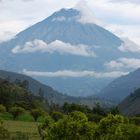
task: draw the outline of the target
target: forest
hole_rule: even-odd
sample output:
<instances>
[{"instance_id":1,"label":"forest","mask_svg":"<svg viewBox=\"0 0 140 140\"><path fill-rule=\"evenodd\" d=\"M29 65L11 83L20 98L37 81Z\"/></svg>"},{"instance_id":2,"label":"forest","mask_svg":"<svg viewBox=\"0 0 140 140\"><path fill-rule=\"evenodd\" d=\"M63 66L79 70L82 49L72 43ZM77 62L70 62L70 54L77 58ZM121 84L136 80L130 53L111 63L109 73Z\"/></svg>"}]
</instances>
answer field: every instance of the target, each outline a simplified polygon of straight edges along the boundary
<instances>
[{"instance_id":1,"label":"forest","mask_svg":"<svg viewBox=\"0 0 140 140\"><path fill-rule=\"evenodd\" d=\"M98 103L92 108L85 105L81 105L73 103L65 103L61 106L57 104L53 103L49 104L48 101L43 99L40 93L36 96L33 95L24 88L23 88L26 84L17 85L9 82L3 79L0 83L0 140L28 140L32 139L37 140L97 140L139 140L140 136L140 117L139 115L131 117L124 116L120 113L118 108L116 106L108 108L101 107ZM13 131L15 123L19 123L23 121L23 126L24 128L26 123L29 124L25 127L33 126L33 124L35 128L32 132L28 132L20 130ZM11 128L9 131L10 124L11 122Z\"/></svg>"}]
</instances>

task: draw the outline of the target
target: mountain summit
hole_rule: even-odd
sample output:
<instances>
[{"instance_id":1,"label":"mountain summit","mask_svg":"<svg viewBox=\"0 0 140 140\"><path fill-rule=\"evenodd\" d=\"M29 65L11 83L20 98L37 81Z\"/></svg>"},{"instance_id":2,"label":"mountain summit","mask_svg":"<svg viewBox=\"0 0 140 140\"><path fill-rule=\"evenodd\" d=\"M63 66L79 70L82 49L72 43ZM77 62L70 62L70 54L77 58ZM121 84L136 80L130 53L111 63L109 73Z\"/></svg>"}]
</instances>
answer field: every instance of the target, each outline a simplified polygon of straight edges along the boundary
<instances>
[{"instance_id":1,"label":"mountain summit","mask_svg":"<svg viewBox=\"0 0 140 140\"><path fill-rule=\"evenodd\" d=\"M139 55L132 52L125 52L124 51L126 47L128 51L128 44L126 45L124 41L112 33L102 27L98 24L98 20L92 15L90 11L84 9L83 5L78 5L78 8L62 9L54 13L50 16L44 20L36 24L17 34L15 38L7 42L0 44L0 68L3 69L17 72L21 72L28 75L32 76L45 83L64 93L76 96L85 96L93 94L98 92L110 82L114 78L127 73L129 71L129 67L124 68L126 63L123 62L130 61L135 55L135 59L139 59ZM121 50L119 49L121 46Z\"/></svg>"},{"instance_id":2,"label":"mountain summit","mask_svg":"<svg viewBox=\"0 0 140 140\"><path fill-rule=\"evenodd\" d=\"M62 9L56 12L46 19L36 24L31 27L20 33L15 37L18 39L22 39L19 45L35 39L42 40L48 43L50 43L57 40L60 40L66 43L69 43L73 45L80 45L78 44L97 46L103 46L103 45L107 46L112 45L117 46L121 45L122 41L116 36L110 32L97 25L97 24L84 21L84 19L86 15L82 12L77 10L78 9L74 9L70 8L72 9Z\"/></svg>"}]
</instances>

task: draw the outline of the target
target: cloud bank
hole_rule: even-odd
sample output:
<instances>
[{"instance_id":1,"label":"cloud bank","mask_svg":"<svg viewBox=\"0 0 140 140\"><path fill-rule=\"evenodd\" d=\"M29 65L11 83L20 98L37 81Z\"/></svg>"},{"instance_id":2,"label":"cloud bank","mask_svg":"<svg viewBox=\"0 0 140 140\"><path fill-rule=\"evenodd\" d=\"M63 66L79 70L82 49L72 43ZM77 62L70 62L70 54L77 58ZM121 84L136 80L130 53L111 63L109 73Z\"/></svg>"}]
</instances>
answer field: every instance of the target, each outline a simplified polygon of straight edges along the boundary
<instances>
[{"instance_id":1,"label":"cloud bank","mask_svg":"<svg viewBox=\"0 0 140 140\"><path fill-rule=\"evenodd\" d=\"M57 40L49 44L48 44L45 42L41 40L37 40L37 39L31 42L26 42L25 45L21 46L16 46L16 47L12 49L12 53L16 54L20 53L24 53L24 54L28 53L32 53L39 52L44 53L46 52L51 54L52 53L56 53L54 52L61 54L68 54L81 56L88 57L94 57L96 56L94 52L93 52L89 46L83 45L79 45L75 46L70 44L71 43L65 43L61 41Z\"/></svg>"},{"instance_id":2,"label":"cloud bank","mask_svg":"<svg viewBox=\"0 0 140 140\"><path fill-rule=\"evenodd\" d=\"M116 70L117 69L123 69L130 68L135 69L140 68L140 59L132 58L121 58L117 60L113 60L109 62L105 63L105 65L107 68Z\"/></svg>"},{"instance_id":3,"label":"cloud bank","mask_svg":"<svg viewBox=\"0 0 140 140\"><path fill-rule=\"evenodd\" d=\"M120 3L118 2L125 3L133 3L140 4L140 1L138 0L108 0L111 2L115 2Z\"/></svg>"},{"instance_id":4,"label":"cloud bank","mask_svg":"<svg viewBox=\"0 0 140 140\"><path fill-rule=\"evenodd\" d=\"M101 78L116 78L120 76L128 74L128 72L114 71L110 72L100 73L93 71L81 71L65 70L53 72L45 72L33 71L29 71L25 69L23 70L23 74L30 75L30 76L45 77L71 77L75 78L82 77L86 77Z\"/></svg>"},{"instance_id":5,"label":"cloud bank","mask_svg":"<svg viewBox=\"0 0 140 140\"><path fill-rule=\"evenodd\" d=\"M135 43L127 38L124 38L122 39L124 42L118 49L123 52L129 52L136 53L140 53L140 46Z\"/></svg>"}]
</instances>

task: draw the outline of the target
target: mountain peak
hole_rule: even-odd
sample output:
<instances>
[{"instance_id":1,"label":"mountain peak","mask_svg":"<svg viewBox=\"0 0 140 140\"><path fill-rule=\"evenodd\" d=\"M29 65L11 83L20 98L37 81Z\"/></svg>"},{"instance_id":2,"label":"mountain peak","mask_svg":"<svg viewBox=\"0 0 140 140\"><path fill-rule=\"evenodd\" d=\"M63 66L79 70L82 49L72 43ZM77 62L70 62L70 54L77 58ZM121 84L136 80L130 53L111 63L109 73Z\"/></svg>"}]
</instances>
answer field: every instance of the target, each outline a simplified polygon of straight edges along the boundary
<instances>
[{"instance_id":1,"label":"mountain peak","mask_svg":"<svg viewBox=\"0 0 140 140\"><path fill-rule=\"evenodd\" d=\"M90 23L100 25L101 23L95 16L93 12L90 8L87 1L85 0L80 0L76 5L74 8L75 9L78 11L79 11L80 15L80 17L79 21L83 23Z\"/></svg>"},{"instance_id":2,"label":"mountain peak","mask_svg":"<svg viewBox=\"0 0 140 140\"><path fill-rule=\"evenodd\" d=\"M67 21L74 21L79 22L83 24L94 24L101 25L99 20L95 18L93 11L92 11L85 0L84 1L82 0L83 1L80 0L76 5L74 8L70 8L70 9L63 8L56 12L51 16L51 20L54 21L60 21L58 22Z\"/></svg>"},{"instance_id":3,"label":"mountain peak","mask_svg":"<svg viewBox=\"0 0 140 140\"><path fill-rule=\"evenodd\" d=\"M72 8L68 9L63 8L61 9L60 10L56 12L50 17L52 21L62 21L60 22L65 21L76 20L77 16L78 18L79 12L79 11L75 9Z\"/></svg>"}]
</instances>

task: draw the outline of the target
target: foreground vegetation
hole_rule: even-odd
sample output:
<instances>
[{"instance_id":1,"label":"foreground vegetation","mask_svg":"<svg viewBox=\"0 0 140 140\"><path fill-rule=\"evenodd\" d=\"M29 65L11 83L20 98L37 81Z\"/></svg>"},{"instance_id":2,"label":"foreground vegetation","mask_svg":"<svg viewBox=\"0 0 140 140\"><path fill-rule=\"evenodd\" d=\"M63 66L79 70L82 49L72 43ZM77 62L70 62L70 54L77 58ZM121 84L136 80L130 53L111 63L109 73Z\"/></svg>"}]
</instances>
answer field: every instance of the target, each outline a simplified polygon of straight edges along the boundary
<instances>
[{"instance_id":1,"label":"foreground vegetation","mask_svg":"<svg viewBox=\"0 0 140 140\"><path fill-rule=\"evenodd\" d=\"M27 88L25 82L19 86L10 83L6 81L2 81L0 84L0 140L139 140L140 136L140 116L130 117L126 117L121 115L116 107L106 109L97 104L92 109L87 106L83 105L72 104L66 103L62 106L57 105L52 103L48 105L46 100L42 99L40 95L34 96L27 91L23 86Z\"/></svg>"}]
</instances>

